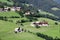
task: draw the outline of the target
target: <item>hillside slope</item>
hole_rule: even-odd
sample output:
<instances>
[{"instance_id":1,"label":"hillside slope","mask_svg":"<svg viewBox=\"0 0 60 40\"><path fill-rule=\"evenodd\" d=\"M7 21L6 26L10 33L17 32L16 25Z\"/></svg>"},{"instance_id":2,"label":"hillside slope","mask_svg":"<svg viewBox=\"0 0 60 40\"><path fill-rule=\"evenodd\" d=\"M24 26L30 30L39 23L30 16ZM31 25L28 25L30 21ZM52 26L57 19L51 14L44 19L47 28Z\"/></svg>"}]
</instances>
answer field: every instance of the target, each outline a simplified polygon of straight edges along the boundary
<instances>
[{"instance_id":1,"label":"hillside slope","mask_svg":"<svg viewBox=\"0 0 60 40\"><path fill-rule=\"evenodd\" d=\"M59 32L60 26L59 28L60 24L59 22L59 25L55 25L54 22L56 22L50 19L44 18L40 18L38 19L39 21L46 20L49 24L49 26L47 27L41 27L38 29L34 27L33 27L29 24L32 22L27 22L23 24L25 25L21 28L23 28L27 30L31 30L29 31L34 32L32 33L27 32L24 32L15 34L14 32L14 28L19 27L14 23L13 23L5 21L0 20L0 39L3 40L44 40L46 38L39 37L35 34L32 34L35 33L39 33L37 32L42 33L45 35L47 35L54 38L55 40L56 35L59 39L60 38L59 34L60 36ZM16 17L16 19L17 19L17 18ZM20 27L21 27L21 26L20 25Z\"/></svg>"},{"instance_id":2,"label":"hillside slope","mask_svg":"<svg viewBox=\"0 0 60 40\"><path fill-rule=\"evenodd\" d=\"M56 2L59 4L60 4L60 0L53 0Z\"/></svg>"},{"instance_id":3,"label":"hillside slope","mask_svg":"<svg viewBox=\"0 0 60 40\"><path fill-rule=\"evenodd\" d=\"M33 4L34 7L39 8L42 10L46 11L55 15L59 17L60 17L60 10L55 11L50 8L53 8L55 7L60 8L60 5L54 1L52 0L37 0L39 1L35 0L20 0L16 1L18 0L13 0L14 2L21 3Z\"/></svg>"}]
</instances>

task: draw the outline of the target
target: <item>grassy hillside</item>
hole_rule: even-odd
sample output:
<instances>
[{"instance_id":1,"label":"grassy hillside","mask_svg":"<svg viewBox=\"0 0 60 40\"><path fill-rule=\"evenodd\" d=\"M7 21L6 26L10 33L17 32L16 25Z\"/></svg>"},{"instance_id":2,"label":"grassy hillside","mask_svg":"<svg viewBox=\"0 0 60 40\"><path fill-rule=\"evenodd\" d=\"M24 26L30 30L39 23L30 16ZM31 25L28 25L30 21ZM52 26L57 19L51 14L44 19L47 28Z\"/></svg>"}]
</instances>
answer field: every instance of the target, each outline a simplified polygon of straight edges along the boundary
<instances>
[{"instance_id":1,"label":"grassy hillside","mask_svg":"<svg viewBox=\"0 0 60 40\"><path fill-rule=\"evenodd\" d=\"M0 2L5 3L7 3L7 5L13 5L13 1L4 0L0 0Z\"/></svg>"},{"instance_id":2,"label":"grassy hillside","mask_svg":"<svg viewBox=\"0 0 60 40\"><path fill-rule=\"evenodd\" d=\"M0 20L0 39L3 40L43 40L43 39L36 36L32 34L26 32L25 34L25 32L16 34L14 32L14 28L19 27L14 23L7 22Z\"/></svg>"},{"instance_id":3,"label":"grassy hillside","mask_svg":"<svg viewBox=\"0 0 60 40\"><path fill-rule=\"evenodd\" d=\"M24 25L26 29L31 31L35 33L38 32L45 34L54 38L57 36L60 38L59 34L60 36L59 32L60 26L59 28L60 24L59 22L59 25L55 25L55 23L54 25L55 21L45 18L40 18L37 20L41 21L46 20L49 24L49 26L47 27L42 27L38 29L35 28L30 25L32 23L25 23ZM23 26L23 28L24 28L24 27Z\"/></svg>"},{"instance_id":4,"label":"grassy hillside","mask_svg":"<svg viewBox=\"0 0 60 40\"><path fill-rule=\"evenodd\" d=\"M28 19L24 17L22 18L6 18L9 20L13 20L13 22L5 21L0 20L0 39L3 40L9 40L7 39L12 40L44 40L44 38L40 37L37 36L36 33L41 33L45 35L47 35L53 37L55 40L56 35L59 39L60 38L59 34L60 36L59 32L60 26L59 28L60 24L58 21L59 24L57 25L55 25L55 21L47 18L38 18L38 21L41 21L46 20L49 24L49 26L47 27L41 27L37 29L37 28L31 26L31 22L27 22L23 23L24 26L19 25L21 24L16 24L17 21L23 19L28 20ZM14 12L10 12L12 11L8 12L0 12L0 16L6 17L4 16L8 17L15 16L21 17L20 16L18 13ZM14 28L17 28L15 27L20 27L25 29L31 31L32 33L26 32L20 33L15 34L14 32ZM41 11L42 14L47 14L49 13L43 12ZM33 33L35 33L34 35Z\"/></svg>"},{"instance_id":5,"label":"grassy hillside","mask_svg":"<svg viewBox=\"0 0 60 40\"><path fill-rule=\"evenodd\" d=\"M8 12L10 11L6 12L0 12L0 16L7 17L17 16L17 17L21 16L17 13L12 11Z\"/></svg>"},{"instance_id":6,"label":"grassy hillside","mask_svg":"<svg viewBox=\"0 0 60 40\"><path fill-rule=\"evenodd\" d=\"M51 37L55 38L57 36L59 38L60 38L59 34L60 36L59 32L60 26L59 28L60 24L59 22L59 25L55 25L54 23L56 22L50 19L44 18L38 18L39 22L40 21L46 20L49 24L49 26L47 27L41 27L38 29L34 27L31 26L31 22L26 22L22 24L25 26L17 25L14 23L4 21L0 20L0 39L3 40L44 40L44 38L39 37L36 35L37 32L42 33L45 35L51 36ZM14 32L14 28L19 27L19 26L27 30L29 30L34 33L36 34L34 34L28 32L24 32L15 34ZM16 19L18 18L14 19L14 20L18 20Z\"/></svg>"},{"instance_id":7,"label":"grassy hillside","mask_svg":"<svg viewBox=\"0 0 60 40\"><path fill-rule=\"evenodd\" d=\"M19 4L22 3L32 4L34 7L34 8L38 8L44 11L48 12L57 16L60 17L60 10L55 11L51 9L54 7L58 8L59 10L60 8L60 4L59 4L52 0L37 0L39 1L35 0L28 0L30 1L26 0L17 0L19 1L15 0L15 2Z\"/></svg>"},{"instance_id":8,"label":"grassy hillside","mask_svg":"<svg viewBox=\"0 0 60 40\"><path fill-rule=\"evenodd\" d=\"M21 17L20 13L14 12L13 11L8 11L8 12L0 12L0 40L47 40L47 37L49 39L49 38L52 38L55 39L57 37L57 38L60 38L60 34L59 33L60 33L60 22L52 20L46 17L45 15L48 15L48 17L51 17L52 18L52 15L53 17L57 17L58 18L57 16L55 16L54 14L51 14L51 12L48 12L52 10L49 10L50 8L52 8L51 6L56 5L53 2L50 2L50 0L46 0L46 1L44 0L42 1L42 0L39 1L37 2L37 0L35 0L35 1L33 0L33 1L32 0L29 0L29 1L28 0L25 0L32 3L34 1L33 5L34 4L35 7L37 5L37 3L40 3L40 1L42 2L42 4L38 5L40 7L41 10L40 11L39 14L42 14L43 15L43 17L39 17L38 19L36 16L37 20L36 21L44 21L44 20L48 22L49 25L48 26L42 26L40 28L36 28L36 27L31 26L31 24L32 22L34 22L34 20L32 21L31 23L30 20L28 18L24 16L24 17ZM20 27L24 29L27 30L27 32L20 32L16 34L14 33L14 30L15 28ZM21 25L21 22L17 23L18 21L24 20L25 21L26 20L27 21L22 23L23 24L23 26ZM10 3L10 2L8 2L7 0L0 0L0 2L7 2L7 3ZM58 25L55 24L55 22L57 22L58 23ZM46 4L46 6L45 5L42 5L42 4ZM40 5L42 5L42 6L40 7ZM49 10L49 11L46 11L46 10ZM37 34L37 33L40 33L40 34ZM50 4L48 5L48 3ZM30 31L29 33L28 31ZM29 5L26 5L29 6ZM46 2L48 2L46 3ZM49 5L51 5L49 6ZM45 10L45 9L47 9ZM33 18L31 17L33 19ZM6 20L6 19L8 19ZM17 1L17 0L16 0ZM21 0L22 1L22 0ZM20 1L19 1L20 2ZM31 2L32 1L32 2ZM36 3L35 2L36 2ZM49 2L50 2L50 3ZM52 4L53 3L53 4ZM51 4L52 4L52 5ZM48 8L47 8L48 7ZM48 8L49 8L49 9ZM18 18L17 18L18 17ZM12 22L11 22L12 21Z\"/></svg>"},{"instance_id":9,"label":"grassy hillside","mask_svg":"<svg viewBox=\"0 0 60 40\"><path fill-rule=\"evenodd\" d=\"M0 2L7 2L7 0L0 0Z\"/></svg>"}]
</instances>

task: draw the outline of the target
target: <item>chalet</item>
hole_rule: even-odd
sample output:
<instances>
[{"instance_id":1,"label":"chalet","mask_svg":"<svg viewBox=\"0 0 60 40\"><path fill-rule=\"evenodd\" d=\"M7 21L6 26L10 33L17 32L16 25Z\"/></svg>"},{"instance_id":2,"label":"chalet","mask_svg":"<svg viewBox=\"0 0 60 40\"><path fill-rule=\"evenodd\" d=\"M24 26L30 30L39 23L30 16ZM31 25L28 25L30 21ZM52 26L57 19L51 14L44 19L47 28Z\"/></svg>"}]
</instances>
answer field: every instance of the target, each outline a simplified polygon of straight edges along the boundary
<instances>
[{"instance_id":1,"label":"chalet","mask_svg":"<svg viewBox=\"0 0 60 40\"><path fill-rule=\"evenodd\" d=\"M7 10L11 7L6 7L5 6L4 11L9 11Z\"/></svg>"},{"instance_id":2,"label":"chalet","mask_svg":"<svg viewBox=\"0 0 60 40\"><path fill-rule=\"evenodd\" d=\"M22 28L18 27L20 28L15 28L14 32L16 33L21 32L23 32L23 28Z\"/></svg>"},{"instance_id":3,"label":"chalet","mask_svg":"<svg viewBox=\"0 0 60 40\"><path fill-rule=\"evenodd\" d=\"M35 25L40 26L48 26L48 22L32 22L31 26L37 26Z\"/></svg>"},{"instance_id":4,"label":"chalet","mask_svg":"<svg viewBox=\"0 0 60 40\"><path fill-rule=\"evenodd\" d=\"M11 11L15 11L17 9L15 7L11 7Z\"/></svg>"},{"instance_id":5,"label":"chalet","mask_svg":"<svg viewBox=\"0 0 60 40\"><path fill-rule=\"evenodd\" d=\"M30 15L31 14L30 11L26 11L25 14L26 15Z\"/></svg>"},{"instance_id":6,"label":"chalet","mask_svg":"<svg viewBox=\"0 0 60 40\"><path fill-rule=\"evenodd\" d=\"M11 7L11 11L20 11L21 7Z\"/></svg>"},{"instance_id":7,"label":"chalet","mask_svg":"<svg viewBox=\"0 0 60 40\"><path fill-rule=\"evenodd\" d=\"M0 12L4 11L3 10L3 8L0 8Z\"/></svg>"},{"instance_id":8,"label":"chalet","mask_svg":"<svg viewBox=\"0 0 60 40\"><path fill-rule=\"evenodd\" d=\"M16 7L16 10L19 11L20 11L21 7Z\"/></svg>"},{"instance_id":9,"label":"chalet","mask_svg":"<svg viewBox=\"0 0 60 40\"><path fill-rule=\"evenodd\" d=\"M21 7L6 7L3 9L4 8L0 8L0 11L20 11Z\"/></svg>"}]
</instances>

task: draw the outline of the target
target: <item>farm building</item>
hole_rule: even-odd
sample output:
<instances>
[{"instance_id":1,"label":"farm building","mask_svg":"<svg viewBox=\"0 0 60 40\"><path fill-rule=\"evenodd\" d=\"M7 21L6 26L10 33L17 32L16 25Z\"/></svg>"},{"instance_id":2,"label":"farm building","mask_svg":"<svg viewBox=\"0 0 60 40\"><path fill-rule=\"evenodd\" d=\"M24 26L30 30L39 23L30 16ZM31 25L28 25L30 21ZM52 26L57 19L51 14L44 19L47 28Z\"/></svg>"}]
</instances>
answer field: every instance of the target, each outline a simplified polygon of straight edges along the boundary
<instances>
[{"instance_id":1,"label":"farm building","mask_svg":"<svg viewBox=\"0 0 60 40\"><path fill-rule=\"evenodd\" d=\"M6 7L3 9L4 8L0 8L0 11L20 11L21 7Z\"/></svg>"},{"instance_id":2,"label":"farm building","mask_svg":"<svg viewBox=\"0 0 60 40\"><path fill-rule=\"evenodd\" d=\"M26 15L30 15L31 14L30 11L26 11L25 14Z\"/></svg>"},{"instance_id":3,"label":"farm building","mask_svg":"<svg viewBox=\"0 0 60 40\"><path fill-rule=\"evenodd\" d=\"M32 21L31 26L37 26L35 25L40 26L48 26L48 22L42 22L36 21L38 22L33 22Z\"/></svg>"},{"instance_id":4,"label":"farm building","mask_svg":"<svg viewBox=\"0 0 60 40\"><path fill-rule=\"evenodd\" d=\"M21 7L11 7L11 11L20 11Z\"/></svg>"},{"instance_id":5,"label":"farm building","mask_svg":"<svg viewBox=\"0 0 60 40\"><path fill-rule=\"evenodd\" d=\"M3 11L3 8L0 8L0 12Z\"/></svg>"}]
</instances>

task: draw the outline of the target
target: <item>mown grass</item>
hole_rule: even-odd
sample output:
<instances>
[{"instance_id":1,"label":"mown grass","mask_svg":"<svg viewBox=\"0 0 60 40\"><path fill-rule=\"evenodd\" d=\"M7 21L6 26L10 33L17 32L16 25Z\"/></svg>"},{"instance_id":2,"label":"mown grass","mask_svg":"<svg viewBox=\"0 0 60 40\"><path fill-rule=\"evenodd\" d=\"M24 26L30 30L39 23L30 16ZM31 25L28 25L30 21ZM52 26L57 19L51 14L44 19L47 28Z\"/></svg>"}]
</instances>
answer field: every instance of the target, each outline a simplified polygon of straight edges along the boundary
<instances>
[{"instance_id":1,"label":"mown grass","mask_svg":"<svg viewBox=\"0 0 60 40\"><path fill-rule=\"evenodd\" d=\"M0 12L0 16L6 17L10 17L15 16L19 17L21 16L17 13L12 11L8 12L10 11L6 12Z\"/></svg>"},{"instance_id":2,"label":"mown grass","mask_svg":"<svg viewBox=\"0 0 60 40\"><path fill-rule=\"evenodd\" d=\"M0 39L3 40L43 40L43 39L36 36L27 32L20 33L16 34L14 32L14 28L19 27L14 23L2 21L0 19Z\"/></svg>"},{"instance_id":3,"label":"mown grass","mask_svg":"<svg viewBox=\"0 0 60 40\"><path fill-rule=\"evenodd\" d=\"M55 25L55 21L54 21L50 19L44 18L39 18L39 21L46 20L49 24L49 26L47 27L41 27L38 29L35 28L30 25L32 23L28 23L24 24L26 29L31 31L35 33L38 32L45 34L54 38L56 37L56 36L60 38L59 29L60 29L59 25L60 27L60 23L57 25Z\"/></svg>"},{"instance_id":4,"label":"mown grass","mask_svg":"<svg viewBox=\"0 0 60 40\"><path fill-rule=\"evenodd\" d=\"M7 39L12 40L45 40L43 38L39 38L39 37L31 33L26 32L20 33L15 34L14 32L14 28L19 27L19 26L27 30L29 30L34 33L38 33L36 32L42 33L46 35L50 36L54 38L57 36L59 38L60 38L59 34L60 36L59 32L60 26L59 28L60 24L59 25L55 25L54 23L55 21L49 19L43 18L39 18L39 21L44 20L48 21L49 22L49 26L47 27L41 27L37 29L38 28L32 27L30 24L32 23L30 22L23 23L24 26L18 25L15 24L15 22L13 23L6 21L8 22L4 21L0 21L0 38L3 40L9 40ZM15 19L14 18L14 20L15 20Z\"/></svg>"},{"instance_id":5,"label":"mown grass","mask_svg":"<svg viewBox=\"0 0 60 40\"><path fill-rule=\"evenodd\" d=\"M13 20L13 22L4 21L0 20L0 39L3 40L45 40L43 38L39 37L36 35L34 35L38 32L52 37L55 38L57 36L59 39L60 37L59 31L60 27L60 22L58 22L58 25L55 25L55 23L56 21L46 18L38 18L38 21L41 21L46 20L49 24L49 26L47 27L43 27L43 26L37 29L37 28L31 26L31 22L27 22L23 23L24 26L19 25L21 24L16 24L16 21L23 19L29 20L28 19L24 17L25 18L8 18L8 20ZM18 13L10 11L11 12L0 12L0 16L6 17L4 16L8 17L15 16L21 17L20 16ZM21 27L34 33L36 33L34 34L26 32L20 33L15 34L14 31L14 29L17 27Z\"/></svg>"}]
</instances>

